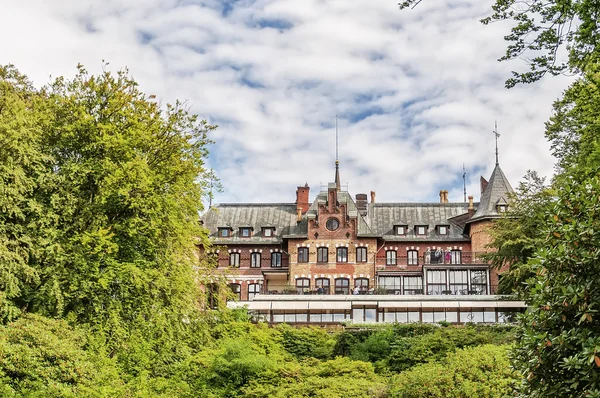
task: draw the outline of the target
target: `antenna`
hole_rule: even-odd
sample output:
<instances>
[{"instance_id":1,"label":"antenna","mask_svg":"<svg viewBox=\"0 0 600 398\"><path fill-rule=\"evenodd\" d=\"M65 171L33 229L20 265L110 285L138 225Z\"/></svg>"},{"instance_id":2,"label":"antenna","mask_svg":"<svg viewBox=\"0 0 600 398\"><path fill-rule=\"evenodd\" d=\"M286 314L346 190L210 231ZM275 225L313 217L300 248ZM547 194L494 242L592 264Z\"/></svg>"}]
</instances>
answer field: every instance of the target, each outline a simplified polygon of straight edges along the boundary
<instances>
[{"instance_id":1,"label":"antenna","mask_svg":"<svg viewBox=\"0 0 600 398\"><path fill-rule=\"evenodd\" d=\"M466 195L466 175L465 166L463 162L463 186L464 200L465 204L467 200Z\"/></svg>"},{"instance_id":2,"label":"antenna","mask_svg":"<svg viewBox=\"0 0 600 398\"><path fill-rule=\"evenodd\" d=\"M500 164L499 163L498 156L498 137L500 137L500 135L498 132L497 126L497 122L495 119L495 128L493 132L495 136L495 149L496 161L496 165Z\"/></svg>"}]
</instances>

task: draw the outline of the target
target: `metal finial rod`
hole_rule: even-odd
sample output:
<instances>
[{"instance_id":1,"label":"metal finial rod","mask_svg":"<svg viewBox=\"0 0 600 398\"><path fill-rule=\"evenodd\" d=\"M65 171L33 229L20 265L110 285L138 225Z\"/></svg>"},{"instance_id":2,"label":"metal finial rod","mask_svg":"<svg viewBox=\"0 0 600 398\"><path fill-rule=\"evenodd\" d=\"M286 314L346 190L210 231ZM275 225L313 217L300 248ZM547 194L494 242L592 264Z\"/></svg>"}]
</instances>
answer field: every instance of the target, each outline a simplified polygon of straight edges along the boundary
<instances>
[{"instance_id":1,"label":"metal finial rod","mask_svg":"<svg viewBox=\"0 0 600 398\"><path fill-rule=\"evenodd\" d=\"M467 200L466 195L466 175L465 166L463 162L463 186L464 200L465 204Z\"/></svg>"},{"instance_id":2,"label":"metal finial rod","mask_svg":"<svg viewBox=\"0 0 600 398\"><path fill-rule=\"evenodd\" d=\"M336 115L336 122L335 120L336 126L336 162L339 161L339 146L338 129L338 115Z\"/></svg>"},{"instance_id":3,"label":"metal finial rod","mask_svg":"<svg viewBox=\"0 0 600 398\"><path fill-rule=\"evenodd\" d=\"M500 135L498 132L497 126L497 122L495 119L495 128L493 132L494 132L495 138L495 149L496 161L496 165L500 164L499 163L498 156L498 138Z\"/></svg>"}]
</instances>

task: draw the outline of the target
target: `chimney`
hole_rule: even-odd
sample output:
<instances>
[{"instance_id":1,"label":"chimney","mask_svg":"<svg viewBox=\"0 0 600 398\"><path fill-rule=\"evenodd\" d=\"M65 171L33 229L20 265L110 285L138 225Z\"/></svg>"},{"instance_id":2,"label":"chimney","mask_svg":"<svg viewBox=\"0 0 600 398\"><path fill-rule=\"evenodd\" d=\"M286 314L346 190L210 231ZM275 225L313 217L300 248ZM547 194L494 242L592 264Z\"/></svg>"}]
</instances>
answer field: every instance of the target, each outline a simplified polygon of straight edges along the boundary
<instances>
[{"instance_id":1,"label":"chimney","mask_svg":"<svg viewBox=\"0 0 600 398\"><path fill-rule=\"evenodd\" d=\"M469 218L472 217L475 211L474 209L473 196L472 195L468 196L468 198L469 203L468 206L468 210Z\"/></svg>"},{"instance_id":2,"label":"chimney","mask_svg":"<svg viewBox=\"0 0 600 398\"><path fill-rule=\"evenodd\" d=\"M371 203L375 203L375 198L376 194L375 191L371 191L370 193L371 199Z\"/></svg>"},{"instance_id":3,"label":"chimney","mask_svg":"<svg viewBox=\"0 0 600 398\"><path fill-rule=\"evenodd\" d=\"M483 195L483 193L487 187L488 183L488 181L482 176L481 175L480 179L481 195Z\"/></svg>"},{"instance_id":4,"label":"chimney","mask_svg":"<svg viewBox=\"0 0 600 398\"><path fill-rule=\"evenodd\" d=\"M309 195L310 189L307 182L304 187L298 187L296 193L296 200L297 210L299 210L301 215L307 212L310 206L309 199Z\"/></svg>"},{"instance_id":5,"label":"chimney","mask_svg":"<svg viewBox=\"0 0 600 398\"><path fill-rule=\"evenodd\" d=\"M356 197L356 205L359 212L363 216L367 214L367 195L363 193L364 194L356 194L355 199Z\"/></svg>"},{"instance_id":6,"label":"chimney","mask_svg":"<svg viewBox=\"0 0 600 398\"><path fill-rule=\"evenodd\" d=\"M441 190L439 191L440 203L444 203L444 190Z\"/></svg>"},{"instance_id":7,"label":"chimney","mask_svg":"<svg viewBox=\"0 0 600 398\"><path fill-rule=\"evenodd\" d=\"M448 190L444 190L444 203L448 203L449 202L448 195L449 191Z\"/></svg>"}]
</instances>

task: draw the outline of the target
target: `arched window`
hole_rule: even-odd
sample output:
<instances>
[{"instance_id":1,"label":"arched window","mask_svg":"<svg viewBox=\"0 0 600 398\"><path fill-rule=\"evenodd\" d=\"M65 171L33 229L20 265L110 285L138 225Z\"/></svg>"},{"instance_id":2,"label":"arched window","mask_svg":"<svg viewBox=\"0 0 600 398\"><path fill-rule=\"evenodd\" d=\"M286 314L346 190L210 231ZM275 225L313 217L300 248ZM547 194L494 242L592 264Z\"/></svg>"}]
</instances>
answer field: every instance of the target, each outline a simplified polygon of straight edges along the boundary
<instances>
[{"instance_id":1,"label":"arched window","mask_svg":"<svg viewBox=\"0 0 600 398\"><path fill-rule=\"evenodd\" d=\"M354 287L359 289L359 292L365 294L369 289L369 279L367 278L357 278L355 279L354 280Z\"/></svg>"},{"instance_id":2,"label":"arched window","mask_svg":"<svg viewBox=\"0 0 600 398\"><path fill-rule=\"evenodd\" d=\"M318 294L330 294L330 279L328 278L317 278L315 281L315 285ZM319 289L323 289L320 292Z\"/></svg>"},{"instance_id":3,"label":"arched window","mask_svg":"<svg viewBox=\"0 0 600 398\"><path fill-rule=\"evenodd\" d=\"M346 247L338 247L336 251L336 261L339 262L348 262L348 248Z\"/></svg>"},{"instance_id":4,"label":"arched window","mask_svg":"<svg viewBox=\"0 0 600 398\"><path fill-rule=\"evenodd\" d=\"M386 253L386 265L397 265L397 251L395 250L387 250Z\"/></svg>"},{"instance_id":5,"label":"arched window","mask_svg":"<svg viewBox=\"0 0 600 398\"><path fill-rule=\"evenodd\" d=\"M327 263L328 261L328 248L326 247L318 247L317 250L317 262L322 263Z\"/></svg>"},{"instance_id":6,"label":"arched window","mask_svg":"<svg viewBox=\"0 0 600 398\"><path fill-rule=\"evenodd\" d=\"M279 252L273 252L271 255L271 267L278 268L282 267L282 260L281 253Z\"/></svg>"},{"instance_id":7,"label":"arched window","mask_svg":"<svg viewBox=\"0 0 600 398\"><path fill-rule=\"evenodd\" d=\"M335 279L335 294L349 294L349 279L347 278L339 278Z\"/></svg>"},{"instance_id":8,"label":"arched window","mask_svg":"<svg viewBox=\"0 0 600 398\"><path fill-rule=\"evenodd\" d=\"M310 279L306 278L297 278L296 280L296 284L297 294L303 294L310 289Z\"/></svg>"},{"instance_id":9,"label":"arched window","mask_svg":"<svg viewBox=\"0 0 600 398\"><path fill-rule=\"evenodd\" d=\"M234 296L238 301L241 300L241 285L236 283L230 283L229 286L231 290L234 294Z\"/></svg>"},{"instance_id":10,"label":"arched window","mask_svg":"<svg viewBox=\"0 0 600 398\"><path fill-rule=\"evenodd\" d=\"M260 268L261 266L261 253L257 252L253 252L255 253L251 253L251 265L250 263L251 268Z\"/></svg>"},{"instance_id":11,"label":"arched window","mask_svg":"<svg viewBox=\"0 0 600 398\"><path fill-rule=\"evenodd\" d=\"M240 253L230 253L229 261L229 265L232 267L239 267L240 265Z\"/></svg>"},{"instance_id":12,"label":"arched window","mask_svg":"<svg viewBox=\"0 0 600 398\"><path fill-rule=\"evenodd\" d=\"M248 285L248 300L252 300L254 297L260 293L260 284L256 283L253 283Z\"/></svg>"}]
</instances>

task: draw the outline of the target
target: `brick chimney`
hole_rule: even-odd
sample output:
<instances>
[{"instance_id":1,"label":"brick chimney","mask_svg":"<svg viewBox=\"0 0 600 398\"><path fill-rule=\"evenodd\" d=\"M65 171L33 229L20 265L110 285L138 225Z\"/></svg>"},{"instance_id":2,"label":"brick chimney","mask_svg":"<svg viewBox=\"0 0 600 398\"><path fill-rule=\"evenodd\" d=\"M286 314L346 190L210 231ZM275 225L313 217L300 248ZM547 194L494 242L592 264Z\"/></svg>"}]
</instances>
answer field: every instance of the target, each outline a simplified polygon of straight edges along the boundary
<instances>
[{"instance_id":1,"label":"brick chimney","mask_svg":"<svg viewBox=\"0 0 600 398\"><path fill-rule=\"evenodd\" d=\"M440 203L448 203L448 191L446 190L440 190L439 195L440 199Z\"/></svg>"},{"instance_id":2,"label":"brick chimney","mask_svg":"<svg viewBox=\"0 0 600 398\"><path fill-rule=\"evenodd\" d=\"M468 210L469 218L472 217L475 211L474 208L473 196L472 195L468 196L468 198L469 203L468 206Z\"/></svg>"},{"instance_id":3,"label":"brick chimney","mask_svg":"<svg viewBox=\"0 0 600 398\"><path fill-rule=\"evenodd\" d=\"M296 193L296 200L297 210L300 210L302 215L307 212L310 206L309 199L309 195L310 189L307 183L302 187L298 187Z\"/></svg>"},{"instance_id":4,"label":"brick chimney","mask_svg":"<svg viewBox=\"0 0 600 398\"><path fill-rule=\"evenodd\" d=\"M483 193L485 190L488 184L488 182L482 175L480 178L480 181L481 195L483 195Z\"/></svg>"},{"instance_id":5,"label":"brick chimney","mask_svg":"<svg viewBox=\"0 0 600 398\"><path fill-rule=\"evenodd\" d=\"M376 193L375 191L370 191L371 201L371 203L375 203Z\"/></svg>"}]
</instances>

